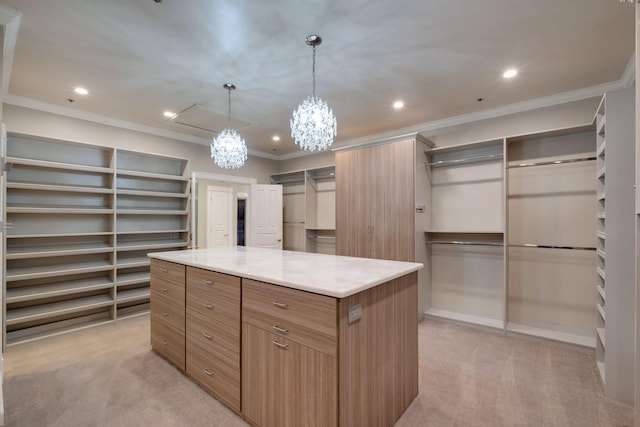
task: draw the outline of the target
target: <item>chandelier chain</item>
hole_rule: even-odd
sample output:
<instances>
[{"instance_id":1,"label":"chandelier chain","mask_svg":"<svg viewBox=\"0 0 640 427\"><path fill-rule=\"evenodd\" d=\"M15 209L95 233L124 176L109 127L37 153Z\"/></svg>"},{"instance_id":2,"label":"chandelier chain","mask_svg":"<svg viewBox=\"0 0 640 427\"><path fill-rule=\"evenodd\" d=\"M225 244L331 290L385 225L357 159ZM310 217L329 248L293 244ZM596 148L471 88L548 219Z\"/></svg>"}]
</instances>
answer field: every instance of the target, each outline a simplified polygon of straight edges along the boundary
<instances>
[{"instance_id":1,"label":"chandelier chain","mask_svg":"<svg viewBox=\"0 0 640 427\"><path fill-rule=\"evenodd\" d=\"M312 46L313 50L312 71L312 95L315 99L316 95L316 70L315 72L316 64L316 46L315 44Z\"/></svg>"}]
</instances>

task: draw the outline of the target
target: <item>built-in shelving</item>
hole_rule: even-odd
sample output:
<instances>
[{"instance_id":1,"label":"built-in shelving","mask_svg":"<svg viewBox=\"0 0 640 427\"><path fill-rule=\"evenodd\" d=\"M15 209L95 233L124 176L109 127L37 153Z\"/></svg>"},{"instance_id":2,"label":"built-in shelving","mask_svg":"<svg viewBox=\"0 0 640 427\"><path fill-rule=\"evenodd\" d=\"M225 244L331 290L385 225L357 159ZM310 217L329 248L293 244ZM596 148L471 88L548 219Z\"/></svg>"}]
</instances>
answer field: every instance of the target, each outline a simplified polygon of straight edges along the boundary
<instances>
[{"instance_id":1,"label":"built-in shelving","mask_svg":"<svg viewBox=\"0 0 640 427\"><path fill-rule=\"evenodd\" d=\"M284 249L331 254L335 254L335 167L331 166L277 174L271 176L271 183L283 185L283 197L284 213L283 217Z\"/></svg>"},{"instance_id":2,"label":"built-in shelving","mask_svg":"<svg viewBox=\"0 0 640 427\"><path fill-rule=\"evenodd\" d=\"M181 249L189 246L189 173L187 160L73 142L15 134L9 134L5 167L7 171L5 209L8 226L5 235L5 346L147 312L149 307L149 265L148 252Z\"/></svg>"}]
</instances>

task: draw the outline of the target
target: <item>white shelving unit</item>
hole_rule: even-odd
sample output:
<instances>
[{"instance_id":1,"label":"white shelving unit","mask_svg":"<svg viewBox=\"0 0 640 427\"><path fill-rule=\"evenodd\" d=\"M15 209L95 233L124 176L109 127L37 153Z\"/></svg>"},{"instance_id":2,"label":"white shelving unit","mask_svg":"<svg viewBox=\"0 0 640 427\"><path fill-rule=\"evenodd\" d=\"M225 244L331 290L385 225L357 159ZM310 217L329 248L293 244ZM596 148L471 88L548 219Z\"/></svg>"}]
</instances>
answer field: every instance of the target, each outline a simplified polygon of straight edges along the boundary
<instances>
[{"instance_id":1,"label":"white shelving unit","mask_svg":"<svg viewBox=\"0 0 640 427\"><path fill-rule=\"evenodd\" d=\"M635 175L635 163L634 159L635 143L634 113L635 97L634 88L606 93L595 115L597 135L596 163L597 210L595 290L596 300L596 361L604 386L605 396L630 404L634 403L634 387L633 376L628 374L634 370L634 332L630 325L634 325L635 313L634 298L635 268L635 237L630 231L635 225L634 183Z\"/></svg>"},{"instance_id":2,"label":"white shelving unit","mask_svg":"<svg viewBox=\"0 0 640 427\"><path fill-rule=\"evenodd\" d=\"M283 217L284 241L284 249L318 253L335 254L335 166L325 167L284 173L271 176L271 183L283 185L283 197L284 213Z\"/></svg>"},{"instance_id":3,"label":"white shelving unit","mask_svg":"<svg viewBox=\"0 0 640 427\"><path fill-rule=\"evenodd\" d=\"M188 246L189 197L187 161L86 144L9 133L7 142L5 215L8 228L5 234L4 283L5 346L106 322L148 311L149 295L149 261L146 254L153 251L178 249Z\"/></svg>"},{"instance_id":4,"label":"white shelving unit","mask_svg":"<svg viewBox=\"0 0 640 427\"><path fill-rule=\"evenodd\" d=\"M432 224L424 231L427 248L427 267L430 277L427 315L499 329L505 332L535 336L595 348L593 307L595 299L590 286L595 258L595 228L591 211L595 212L595 189L592 178L595 171L595 139L593 126L588 126L430 149L426 151Z\"/></svg>"},{"instance_id":5,"label":"white shelving unit","mask_svg":"<svg viewBox=\"0 0 640 427\"><path fill-rule=\"evenodd\" d=\"M431 227L424 232L427 246L427 265L430 272L429 301L427 315L502 329L505 325L505 307L504 188L504 139L499 139L450 147L434 148L425 151L427 173L430 185Z\"/></svg>"}]
</instances>

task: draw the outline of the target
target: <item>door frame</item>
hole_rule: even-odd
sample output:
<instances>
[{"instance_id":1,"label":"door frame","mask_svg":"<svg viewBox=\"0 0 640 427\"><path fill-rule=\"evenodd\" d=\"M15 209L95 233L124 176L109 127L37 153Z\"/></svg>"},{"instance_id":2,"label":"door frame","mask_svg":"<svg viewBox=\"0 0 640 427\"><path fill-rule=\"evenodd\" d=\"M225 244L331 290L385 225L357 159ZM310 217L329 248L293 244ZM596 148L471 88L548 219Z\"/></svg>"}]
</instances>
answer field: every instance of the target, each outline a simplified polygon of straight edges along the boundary
<instances>
[{"instance_id":1,"label":"door frame","mask_svg":"<svg viewBox=\"0 0 640 427\"><path fill-rule=\"evenodd\" d=\"M257 183L257 179L248 177L232 176L202 172L197 172L193 171L191 181L191 241L191 248L197 248L197 231L196 227L197 223L197 184L198 180L205 180L218 181L222 183L235 184L245 184L249 185Z\"/></svg>"}]
</instances>

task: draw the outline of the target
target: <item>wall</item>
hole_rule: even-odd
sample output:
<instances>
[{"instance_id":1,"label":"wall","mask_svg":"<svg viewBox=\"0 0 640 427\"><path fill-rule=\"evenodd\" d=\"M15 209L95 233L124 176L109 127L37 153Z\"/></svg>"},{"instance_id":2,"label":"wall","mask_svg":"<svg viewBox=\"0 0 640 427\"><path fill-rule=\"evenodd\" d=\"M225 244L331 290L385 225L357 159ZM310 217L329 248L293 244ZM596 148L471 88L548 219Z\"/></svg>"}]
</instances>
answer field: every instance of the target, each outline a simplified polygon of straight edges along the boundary
<instances>
[{"instance_id":1,"label":"wall","mask_svg":"<svg viewBox=\"0 0 640 427\"><path fill-rule=\"evenodd\" d=\"M284 160L281 161L279 171L282 172L288 172L331 166L335 166L335 153L330 150Z\"/></svg>"},{"instance_id":2,"label":"wall","mask_svg":"<svg viewBox=\"0 0 640 427\"><path fill-rule=\"evenodd\" d=\"M127 149L135 151L153 153L189 159L192 171L256 178L259 183L270 183L269 176L278 172L279 162L254 156L250 156L242 168L234 170L221 169L215 165L211 159L209 146L201 145L143 133L54 114L5 104L3 112L8 131L31 135Z\"/></svg>"}]
</instances>

